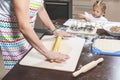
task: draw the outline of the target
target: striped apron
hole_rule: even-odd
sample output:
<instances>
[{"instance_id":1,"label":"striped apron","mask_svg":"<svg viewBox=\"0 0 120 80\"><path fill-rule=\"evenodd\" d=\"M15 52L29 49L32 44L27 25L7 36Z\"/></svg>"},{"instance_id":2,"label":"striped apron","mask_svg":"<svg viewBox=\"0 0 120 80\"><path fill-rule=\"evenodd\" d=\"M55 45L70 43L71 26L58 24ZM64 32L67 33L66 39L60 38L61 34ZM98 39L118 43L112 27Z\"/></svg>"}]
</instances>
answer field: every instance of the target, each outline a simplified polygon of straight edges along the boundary
<instances>
[{"instance_id":1,"label":"striped apron","mask_svg":"<svg viewBox=\"0 0 120 80\"><path fill-rule=\"evenodd\" d=\"M17 20L15 16L13 16L9 17L0 19L0 47L2 52L4 63L5 68L6 72L9 72L20 59L30 50L31 46L24 37L20 31L19 32ZM34 27L34 23L36 18L36 15L38 11L38 7L39 9L42 5L43 7L43 0L30 0L29 10L30 14L30 23L32 26L33 27Z\"/></svg>"}]
</instances>

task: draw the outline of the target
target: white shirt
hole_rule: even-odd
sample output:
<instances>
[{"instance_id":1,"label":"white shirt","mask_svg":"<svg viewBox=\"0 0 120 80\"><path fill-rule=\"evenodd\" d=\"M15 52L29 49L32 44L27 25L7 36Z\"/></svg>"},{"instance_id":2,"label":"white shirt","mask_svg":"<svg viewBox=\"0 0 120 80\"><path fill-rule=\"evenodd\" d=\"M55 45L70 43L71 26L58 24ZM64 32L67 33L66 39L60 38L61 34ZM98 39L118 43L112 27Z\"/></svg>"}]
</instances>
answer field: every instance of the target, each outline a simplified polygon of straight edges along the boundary
<instances>
[{"instance_id":1,"label":"white shirt","mask_svg":"<svg viewBox=\"0 0 120 80\"><path fill-rule=\"evenodd\" d=\"M91 22L100 22L105 23L109 21L103 16L99 17L100 18L95 18L93 15L86 12L85 11L85 16L91 19Z\"/></svg>"}]
</instances>

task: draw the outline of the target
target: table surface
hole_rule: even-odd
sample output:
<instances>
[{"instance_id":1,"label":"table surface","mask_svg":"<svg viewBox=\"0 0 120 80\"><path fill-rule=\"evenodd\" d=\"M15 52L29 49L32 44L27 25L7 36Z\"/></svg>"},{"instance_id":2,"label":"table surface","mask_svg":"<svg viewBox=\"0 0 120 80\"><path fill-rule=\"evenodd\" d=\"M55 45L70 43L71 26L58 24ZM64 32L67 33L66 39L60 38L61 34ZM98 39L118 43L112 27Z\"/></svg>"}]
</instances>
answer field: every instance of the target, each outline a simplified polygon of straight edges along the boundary
<instances>
[{"instance_id":1,"label":"table surface","mask_svg":"<svg viewBox=\"0 0 120 80\"><path fill-rule=\"evenodd\" d=\"M103 57L105 59L104 62L101 63L96 66L96 67L85 73L81 74L78 76L74 78L73 76L72 78L72 72L68 72L62 71L53 70L38 68L28 67L17 64L15 66L2 80L120 80L120 57L114 56L108 56L102 55L90 54L87 48L83 48L83 50L78 63L76 70L77 70L83 66L84 65L94 60L98 60L96 59ZM104 30L99 30L96 32L100 35L102 35L106 34Z\"/></svg>"}]
</instances>

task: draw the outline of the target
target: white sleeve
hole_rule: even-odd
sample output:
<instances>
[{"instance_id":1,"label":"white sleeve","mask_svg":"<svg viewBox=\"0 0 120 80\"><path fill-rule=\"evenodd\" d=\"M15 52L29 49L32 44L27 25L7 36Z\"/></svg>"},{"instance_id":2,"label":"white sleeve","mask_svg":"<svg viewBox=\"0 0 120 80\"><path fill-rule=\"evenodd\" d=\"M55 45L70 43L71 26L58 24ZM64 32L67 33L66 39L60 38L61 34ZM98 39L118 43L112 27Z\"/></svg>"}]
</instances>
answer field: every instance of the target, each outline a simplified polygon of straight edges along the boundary
<instances>
[{"instance_id":1,"label":"white sleeve","mask_svg":"<svg viewBox=\"0 0 120 80\"><path fill-rule=\"evenodd\" d=\"M84 12L84 14L85 16L89 16L88 12Z\"/></svg>"},{"instance_id":2,"label":"white sleeve","mask_svg":"<svg viewBox=\"0 0 120 80\"><path fill-rule=\"evenodd\" d=\"M92 14L90 14L87 12L83 13L85 14L85 16L91 19L93 19L93 18Z\"/></svg>"}]
</instances>

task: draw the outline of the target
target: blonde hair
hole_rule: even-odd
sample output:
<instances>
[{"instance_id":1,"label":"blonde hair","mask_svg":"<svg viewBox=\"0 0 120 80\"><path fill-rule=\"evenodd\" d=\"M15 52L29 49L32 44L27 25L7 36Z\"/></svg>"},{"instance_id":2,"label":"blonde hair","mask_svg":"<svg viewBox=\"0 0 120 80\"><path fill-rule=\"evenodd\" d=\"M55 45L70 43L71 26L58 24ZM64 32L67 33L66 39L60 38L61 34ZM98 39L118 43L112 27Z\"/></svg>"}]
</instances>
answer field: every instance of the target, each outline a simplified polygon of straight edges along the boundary
<instances>
[{"instance_id":1,"label":"blonde hair","mask_svg":"<svg viewBox=\"0 0 120 80\"><path fill-rule=\"evenodd\" d=\"M96 1L93 5L93 7L98 6L96 7L100 7L103 13L103 16L105 16L106 4L102 2L105 0L100 0Z\"/></svg>"}]
</instances>

